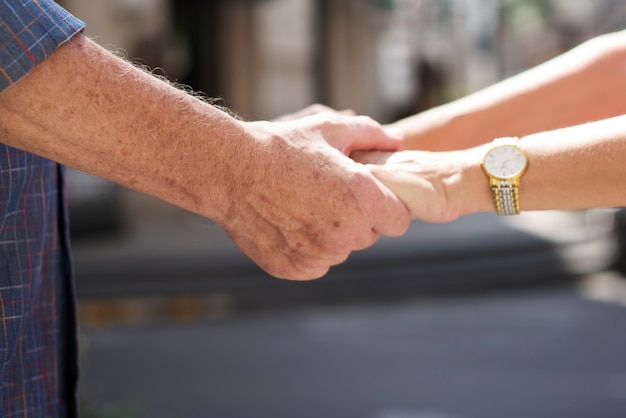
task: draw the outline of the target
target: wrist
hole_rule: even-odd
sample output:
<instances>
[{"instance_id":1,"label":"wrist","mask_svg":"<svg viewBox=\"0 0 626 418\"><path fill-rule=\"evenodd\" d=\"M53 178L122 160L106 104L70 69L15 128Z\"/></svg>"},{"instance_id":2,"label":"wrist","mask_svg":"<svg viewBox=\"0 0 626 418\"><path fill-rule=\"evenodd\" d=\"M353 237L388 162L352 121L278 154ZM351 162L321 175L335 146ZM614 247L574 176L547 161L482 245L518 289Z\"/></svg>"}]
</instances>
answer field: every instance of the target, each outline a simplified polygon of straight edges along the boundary
<instances>
[{"instance_id":1,"label":"wrist","mask_svg":"<svg viewBox=\"0 0 626 418\"><path fill-rule=\"evenodd\" d=\"M205 202L212 212L207 216L217 223L228 229L237 223L246 206L249 199L259 188L255 186L265 175L263 168L259 162L264 159L263 150L267 148L269 133L264 122L248 122L232 119L224 129L230 137L217 140L219 144L210 160L214 164L215 174L208 179L212 184L210 187L215 194L200 190L209 201Z\"/></svg>"},{"instance_id":2,"label":"wrist","mask_svg":"<svg viewBox=\"0 0 626 418\"><path fill-rule=\"evenodd\" d=\"M449 188L450 206L462 216L480 212L494 212L495 208L493 198L488 180L481 166L481 162L484 155L489 148L489 144L485 144L474 148L454 152L458 161L459 168L458 172L459 174L455 181L451 183Z\"/></svg>"}]
</instances>

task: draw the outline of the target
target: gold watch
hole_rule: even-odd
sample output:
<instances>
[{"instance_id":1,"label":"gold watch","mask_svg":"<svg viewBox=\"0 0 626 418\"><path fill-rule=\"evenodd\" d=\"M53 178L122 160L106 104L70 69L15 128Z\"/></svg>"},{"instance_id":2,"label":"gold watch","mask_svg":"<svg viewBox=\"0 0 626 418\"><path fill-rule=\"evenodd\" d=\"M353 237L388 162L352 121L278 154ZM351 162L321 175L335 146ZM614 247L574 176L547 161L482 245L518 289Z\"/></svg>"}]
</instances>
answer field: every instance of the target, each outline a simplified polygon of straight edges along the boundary
<instances>
[{"instance_id":1,"label":"gold watch","mask_svg":"<svg viewBox=\"0 0 626 418\"><path fill-rule=\"evenodd\" d=\"M518 145L518 137L504 137L494 139L490 148L486 153L482 161L481 165L484 171L489 177L497 213L501 216L516 215L520 214L519 191L520 178L526 170L528 163L527 155Z\"/></svg>"}]
</instances>

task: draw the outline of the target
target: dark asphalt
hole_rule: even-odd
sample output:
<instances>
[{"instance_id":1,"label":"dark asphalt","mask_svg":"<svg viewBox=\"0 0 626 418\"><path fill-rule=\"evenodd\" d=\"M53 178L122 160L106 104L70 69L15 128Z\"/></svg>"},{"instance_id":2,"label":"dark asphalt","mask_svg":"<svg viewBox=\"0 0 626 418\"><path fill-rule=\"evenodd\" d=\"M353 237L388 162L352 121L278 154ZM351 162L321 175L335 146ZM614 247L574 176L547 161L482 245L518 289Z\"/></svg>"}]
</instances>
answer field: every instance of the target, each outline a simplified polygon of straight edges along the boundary
<instances>
[{"instance_id":1,"label":"dark asphalt","mask_svg":"<svg viewBox=\"0 0 626 418\"><path fill-rule=\"evenodd\" d=\"M626 341L625 294L621 279L609 290L596 285L582 295L574 282L604 269L614 257L615 246L610 215L605 212L530 213L506 219L485 213L443 225L415 222L402 238L382 239L371 249L355 253L323 279L303 284L269 278L240 253L220 228L196 217L168 207L151 213L144 202L136 207L132 228L125 234L97 240L74 240L74 251L81 326L83 377L81 389L86 418L336 418L460 418L623 417L626 410ZM609 303L588 300L590 295L618 296Z\"/></svg>"},{"instance_id":2,"label":"dark asphalt","mask_svg":"<svg viewBox=\"0 0 626 418\"><path fill-rule=\"evenodd\" d=\"M83 401L90 410L116 412L106 417L195 418L449 418L624 418L626 409L626 319L623 282L617 279L612 287L592 286L583 293L577 283L452 297L424 298L401 302L295 309L203 320L190 323L156 323L140 326L119 326L83 329ZM612 303L589 300L585 295L615 295Z\"/></svg>"},{"instance_id":3,"label":"dark asphalt","mask_svg":"<svg viewBox=\"0 0 626 418\"><path fill-rule=\"evenodd\" d=\"M243 309L272 306L278 303L296 305L323 300L359 300L443 290L501 286L538 282L592 272L605 267L613 257L615 242L611 229L613 215L605 212L559 212L525 213L518 217L501 218L493 214L477 214L446 224L433 224L414 221L406 234L398 238L383 237L370 249L353 253L345 263L332 269L324 279L306 283L297 283L270 278L239 251L221 228L196 216L168 207L155 215L150 212L151 207L142 202L127 233L98 240L74 240L74 253L78 295L82 299L167 295L183 292L206 293L216 292L228 294Z\"/></svg>"}]
</instances>

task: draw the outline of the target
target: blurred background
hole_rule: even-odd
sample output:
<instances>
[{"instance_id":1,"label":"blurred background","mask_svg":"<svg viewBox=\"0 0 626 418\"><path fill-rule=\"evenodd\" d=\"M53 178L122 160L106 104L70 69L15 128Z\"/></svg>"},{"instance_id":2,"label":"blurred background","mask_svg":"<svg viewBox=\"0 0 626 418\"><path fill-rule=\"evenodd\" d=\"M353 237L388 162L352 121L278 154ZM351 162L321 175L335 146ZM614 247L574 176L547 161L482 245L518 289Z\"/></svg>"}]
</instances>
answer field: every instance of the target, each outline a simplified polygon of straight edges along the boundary
<instances>
[{"instance_id":1,"label":"blurred background","mask_svg":"<svg viewBox=\"0 0 626 418\"><path fill-rule=\"evenodd\" d=\"M402 239L381 239L373 248L357 253L322 280L298 284L269 278L242 255L218 226L166 204L78 171L69 171L70 207L81 333L83 416L92 418L257 417L427 418L508 417L622 417L626 402L626 324L624 268L625 215L621 209L566 212L526 213L511 220L484 213L441 226L415 221ZM214 97L246 119L270 119L317 102L339 109L349 108L386 123L467 94L552 57L596 35L626 28L626 2L617 0L243 0L66 0L58 2L86 22L88 36L158 74Z\"/></svg>"}]
</instances>

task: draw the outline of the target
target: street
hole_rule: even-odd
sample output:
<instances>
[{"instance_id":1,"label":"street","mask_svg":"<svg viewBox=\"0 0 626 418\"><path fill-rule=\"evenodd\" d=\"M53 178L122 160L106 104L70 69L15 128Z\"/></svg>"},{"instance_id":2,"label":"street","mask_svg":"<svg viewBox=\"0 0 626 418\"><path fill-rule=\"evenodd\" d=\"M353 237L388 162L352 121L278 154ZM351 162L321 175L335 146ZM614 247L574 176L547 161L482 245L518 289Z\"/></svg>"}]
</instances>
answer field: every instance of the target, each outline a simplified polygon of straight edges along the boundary
<instances>
[{"instance_id":1,"label":"street","mask_svg":"<svg viewBox=\"0 0 626 418\"><path fill-rule=\"evenodd\" d=\"M85 407L105 411L107 405L124 417L185 418L295 418L434 418L623 417L626 406L626 311L623 300L608 300L624 291L622 279L602 273L586 279L545 286L451 296L417 298L403 301L289 309L252 314L229 315L187 322L179 321L83 328L83 398Z\"/></svg>"},{"instance_id":2,"label":"street","mask_svg":"<svg viewBox=\"0 0 626 418\"><path fill-rule=\"evenodd\" d=\"M583 274L604 268L614 257L613 214L606 211L562 211L528 212L516 217L503 218L491 213L480 213L445 224L437 224L415 221L402 237L383 237L371 248L353 253L345 263L332 269L324 279L305 283L273 279L263 272L238 250L223 230L207 220L139 194L129 193L125 198L129 227L125 233L109 237L81 239L73 242L78 297L82 299L113 298L132 296L163 295L169 296L179 293L220 293L232 298L238 309L289 303L294 306L321 300L358 300L419 293L439 289L447 293L452 289L475 289L479 287L499 287L532 282L540 283L573 275Z\"/></svg>"},{"instance_id":3,"label":"street","mask_svg":"<svg viewBox=\"0 0 626 418\"><path fill-rule=\"evenodd\" d=\"M403 238L382 239L372 249L354 254L325 278L311 282L288 282L267 277L238 251L222 230L203 220L134 194L130 207L132 230L120 236L74 242L79 306L82 375L81 395L84 418L410 418L623 417L626 406L626 302L624 280L603 272L615 249L609 212L531 213L507 220L483 213L444 226L415 222Z\"/></svg>"}]
</instances>

